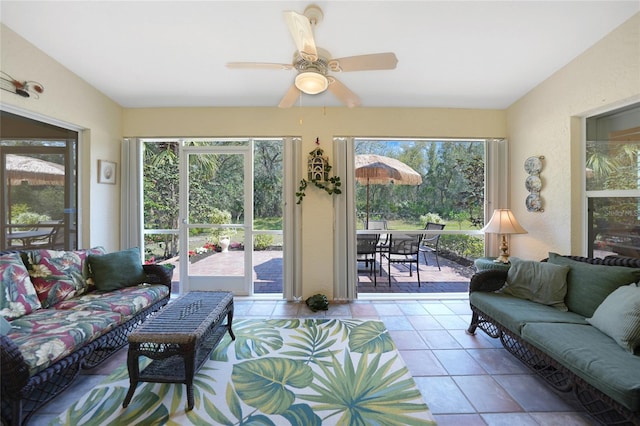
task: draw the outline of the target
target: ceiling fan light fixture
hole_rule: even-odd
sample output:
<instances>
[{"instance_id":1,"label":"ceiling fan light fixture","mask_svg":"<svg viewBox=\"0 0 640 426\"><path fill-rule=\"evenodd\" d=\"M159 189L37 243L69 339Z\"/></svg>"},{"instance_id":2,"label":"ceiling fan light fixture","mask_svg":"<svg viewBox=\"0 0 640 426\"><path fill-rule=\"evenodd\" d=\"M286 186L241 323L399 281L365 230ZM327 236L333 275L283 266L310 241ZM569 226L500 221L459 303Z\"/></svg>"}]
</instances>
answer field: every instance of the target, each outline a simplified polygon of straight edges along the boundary
<instances>
[{"instance_id":1,"label":"ceiling fan light fixture","mask_svg":"<svg viewBox=\"0 0 640 426\"><path fill-rule=\"evenodd\" d=\"M320 93L324 91L328 88L329 83L327 77L317 72L309 71L298 73L295 79L295 86L301 91L307 94L311 94L311 95Z\"/></svg>"}]
</instances>

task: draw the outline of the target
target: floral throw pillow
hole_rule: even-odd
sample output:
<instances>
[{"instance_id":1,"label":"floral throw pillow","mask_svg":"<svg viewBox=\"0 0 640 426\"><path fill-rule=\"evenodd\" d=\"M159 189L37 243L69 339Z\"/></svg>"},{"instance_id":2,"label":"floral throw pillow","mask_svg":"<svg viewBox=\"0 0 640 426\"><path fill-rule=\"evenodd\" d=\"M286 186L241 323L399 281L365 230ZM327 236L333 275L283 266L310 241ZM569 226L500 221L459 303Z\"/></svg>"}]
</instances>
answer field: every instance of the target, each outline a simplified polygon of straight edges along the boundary
<instances>
[{"instance_id":1,"label":"floral throw pillow","mask_svg":"<svg viewBox=\"0 0 640 426\"><path fill-rule=\"evenodd\" d=\"M87 292L89 288L87 256L91 254L102 254L105 250L101 247L86 250L68 251L35 250L30 253L31 268L29 272L41 302L44 307L52 306L62 301Z\"/></svg>"},{"instance_id":2,"label":"floral throw pillow","mask_svg":"<svg viewBox=\"0 0 640 426\"><path fill-rule=\"evenodd\" d=\"M33 269L29 272L40 301L43 307L47 308L56 304L61 301L69 299L81 293L86 286L82 273L75 267L70 267L65 257L57 258L42 258L39 264L33 266Z\"/></svg>"},{"instance_id":3,"label":"floral throw pillow","mask_svg":"<svg viewBox=\"0 0 640 426\"><path fill-rule=\"evenodd\" d=\"M0 314L9 320L15 319L41 308L41 304L39 300L26 268L19 253L8 253L0 256Z\"/></svg>"}]
</instances>

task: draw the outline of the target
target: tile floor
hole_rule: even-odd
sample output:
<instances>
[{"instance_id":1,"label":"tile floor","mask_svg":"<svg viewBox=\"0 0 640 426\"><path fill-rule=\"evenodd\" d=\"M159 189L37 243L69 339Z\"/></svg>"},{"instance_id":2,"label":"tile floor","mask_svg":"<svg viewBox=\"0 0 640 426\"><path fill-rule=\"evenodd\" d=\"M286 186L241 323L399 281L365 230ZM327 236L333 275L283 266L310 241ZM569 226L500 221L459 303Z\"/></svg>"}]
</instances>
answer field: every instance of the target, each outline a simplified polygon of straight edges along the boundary
<instances>
[{"instance_id":1,"label":"tile floor","mask_svg":"<svg viewBox=\"0 0 640 426\"><path fill-rule=\"evenodd\" d=\"M429 299L361 300L347 304L332 304L327 312L313 313L302 303L235 298L235 318L277 318L288 317L311 318L322 317L345 318L370 318L383 320L439 425L587 425L596 424L569 395L555 393L518 361L502 348L498 340L489 338L480 331L475 337L464 334L470 318L469 302L465 298L446 300ZM71 388L44 407L32 419L30 425L45 425L102 380L116 367L126 362L126 350L122 350L105 364L93 370L84 371Z\"/></svg>"}]
</instances>

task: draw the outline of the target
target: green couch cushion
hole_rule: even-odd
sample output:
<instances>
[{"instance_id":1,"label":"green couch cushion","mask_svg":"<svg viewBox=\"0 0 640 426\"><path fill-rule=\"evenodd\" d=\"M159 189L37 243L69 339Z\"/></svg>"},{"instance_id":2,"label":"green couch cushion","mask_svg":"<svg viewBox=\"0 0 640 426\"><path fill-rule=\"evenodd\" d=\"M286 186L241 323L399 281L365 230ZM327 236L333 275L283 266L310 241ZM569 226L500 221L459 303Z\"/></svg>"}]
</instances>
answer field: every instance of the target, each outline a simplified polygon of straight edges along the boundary
<instances>
[{"instance_id":1,"label":"green couch cushion","mask_svg":"<svg viewBox=\"0 0 640 426\"><path fill-rule=\"evenodd\" d=\"M97 255L89 254L88 259L92 277L97 290L102 291L110 291L142 283L146 280L146 275L143 269L140 256L140 252L138 248L133 248L125 250L102 255Z\"/></svg>"},{"instance_id":2,"label":"green couch cushion","mask_svg":"<svg viewBox=\"0 0 640 426\"><path fill-rule=\"evenodd\" d=\"M640 356L633 355L623 349L612 339L590 325L550 323L536 323L532 322L525 325L522 330L522 338L547 353L557 361L586 381L626 407L633 411L640 411Z\"/></svg>"},{"instance_id":3,"label":"green couch cushion","mask_svg":"<svg viewBox=\"0 0 640 426\"><path fill-rule=\"evenodd\" d=\"M524 299L551 306L563 311L568 311L567 307L564 302L567 289L567 274L570 268L569 266L551 264L551 263L519 259L513 257L510 258L511 264L507 277L507 286L504 290L505 293Z\"/></svg>"},{"instance_id":4,"label":"green couch cushion","mask_svg":"<svg viewBox=\"0 0 640 426\"><path fill-rule=\"evenodd\" d=\"M520 336L522 326L528 322L556 322L565 323L587 324L585 318L573 312L564 312L550 306L533 302L502 293L472 292L469 297L470 303L516 334Z\"/></svg>"},{"instance_id":5,"label":"green couch cushion","mask_svg":"<svg viewBox=\"0 0 640 426\"><path fill-rule=\"evenodd\" d=\"M554 253L549 253L549 262L558 265L567 265L571 268L567 276L567 293L564 301L569 310L577 313L585 317L591 317L597 308L605 299L611 293L618 287L640 281L640 268L600 265L595 265L570 259Z\"/></svg>"},{"instance_id":6,"label":"green couch cushion","mask_svg":"<svg viewBox=\"0 0 640 426\"><path fill-rule=\"evenodd\" d=\"M621 286L610 294L596 310L592 318L587 318L588 322L613 339L622 347L626 350L632 353L640 346L640 287L636 284L632 284L625 286Z\"/></svg>"}]
</instances>

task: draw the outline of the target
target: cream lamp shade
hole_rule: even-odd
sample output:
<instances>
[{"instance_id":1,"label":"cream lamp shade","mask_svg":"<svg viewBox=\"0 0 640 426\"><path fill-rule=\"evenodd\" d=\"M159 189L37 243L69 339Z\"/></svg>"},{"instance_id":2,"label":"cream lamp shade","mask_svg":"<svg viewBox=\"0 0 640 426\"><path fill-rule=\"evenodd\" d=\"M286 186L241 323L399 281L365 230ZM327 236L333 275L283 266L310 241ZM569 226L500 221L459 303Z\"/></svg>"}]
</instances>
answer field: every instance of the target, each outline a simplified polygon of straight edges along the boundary
<instances>
[{"instance_id":1,"label":"cream lamp shade","mask_svg":"<svg viewBox=\"0 0 640 426\"><path fill-rule=\"evenodd\" d=\"M506 234L525 234L527 232L518 222L510 209L495 209L489 222L482 230L486 233L492 233L501 235L501 242L500 246L501 254L495 261L496 262L509 263L509 253L506 238Z\"/></svg>"},{"instance_id":2,"label":"cream lamp shade","mask_svg":"<svg viewBox=\"0 0 640 426\"><path fill-rule=\"evenodd\" d=\"M327 78L323 75L317 72L311 71L306 71L308 72L303 72L297 75L295 79L295 85L298 89L307 94L316 94L320 93L324 91L328 88L329 83Z\"/></svg>"}]
</instances>

